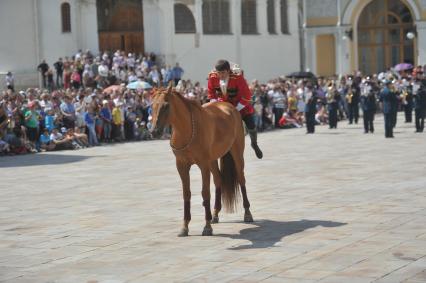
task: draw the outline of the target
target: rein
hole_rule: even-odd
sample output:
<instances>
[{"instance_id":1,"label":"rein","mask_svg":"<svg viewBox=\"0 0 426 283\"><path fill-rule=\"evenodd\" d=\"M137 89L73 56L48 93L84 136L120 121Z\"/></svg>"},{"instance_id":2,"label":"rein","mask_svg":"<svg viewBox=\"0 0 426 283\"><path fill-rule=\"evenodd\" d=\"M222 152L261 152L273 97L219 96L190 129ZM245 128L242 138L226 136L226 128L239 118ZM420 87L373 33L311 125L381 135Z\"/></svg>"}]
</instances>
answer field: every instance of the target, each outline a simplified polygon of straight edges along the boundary
<instances>
[{"instance_id":1,"label":"rein","mask_svg":"<svg viewBox=\"0 0 426 283\"><path fill-rule=\"evenodd\" d=\"M190 139L188 143L182 147L178 148L176 147L172 144L172 140L170 138L170 146L174 152L177 152L185 150L191 145L194 139L195 135L195 122L194 118L193 113L191 110L191 109L190 105L187 105L191 116L191 120L192 134ZM186 104L183 100L182 102L185 104Z\"/></svg>"}]
</instances>

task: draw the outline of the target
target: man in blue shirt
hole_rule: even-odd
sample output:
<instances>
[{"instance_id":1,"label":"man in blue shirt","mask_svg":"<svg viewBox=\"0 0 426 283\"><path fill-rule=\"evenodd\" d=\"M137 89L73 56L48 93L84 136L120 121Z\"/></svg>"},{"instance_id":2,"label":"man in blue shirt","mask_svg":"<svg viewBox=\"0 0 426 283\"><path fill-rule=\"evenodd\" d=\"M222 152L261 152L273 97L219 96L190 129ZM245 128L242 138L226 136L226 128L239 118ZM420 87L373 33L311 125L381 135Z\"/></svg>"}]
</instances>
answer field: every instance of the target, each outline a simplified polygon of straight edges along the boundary
<instances>
[{"instance_id":1,"label":"man in blue shirt","mask_svg":"<svg viewBox=\"0 0 426 283\"><path fill-rule=\"evenodd\" d=\"M65 96L64 101L61 103L60 108L61 112L63 115L63 123L66 128L68 129L72 128L73 130L75 126L76 115L75 117L75 108L73 103L72 102L72 97L70 96Z\"/></svg>"},{"instance_id":2,"label":"man in blue shirt","mask_svg":"<svg viewBox=\"0 0 426 283\"><path fill-rule=\"evenodd\" d=\"M387 138L394 138L393 133L393 126L394 128L393 119L393 106L397 100L396 93L391 90L391 86L392 82L390 80L386 80L385 82L385 86L380 94L380 101L382 102L383 114L384 112L385 136Z\"/></svg>"},{"instance_id":3,"label":"man in blue shirt","mask_svg":"<svg viewBox=\"0 0 426 283\"><path fill-rule=\"evenodd\" d=\"M110 142L111 140L111 133L112 125L111 127L112 119L112 115L111 111L109 107L109 102L106 100L103 101L103 106L100 111L100 119L101 117L103 123L103 127L104 141L106 142Z\"/></svg>"},{"instance_id":4,"label":"man in blue shirt","mask_svg":"<svg viewBox=\"0 0 426 283\"><path fill-rule=\"evenodd\" d=\"M179 63L176 63L175 67L172 70L173 76L175 83L176 86L181 79L183 75L184 71L179 65Z\"/></svg>"},{"instance_id":5,"label":"man in blue shirt","mask_svg":"<svg viewBox=\"0 0 426 283\"><path fill-rule=\"evenodd\" d=\"M95 113L93 107L89 107L87 112L84 115L84 119L87 127L89 131L89 142L91 146L95 146L99 145L95 128L95 119L96 121Z\"/></svg>"}]
</instances>

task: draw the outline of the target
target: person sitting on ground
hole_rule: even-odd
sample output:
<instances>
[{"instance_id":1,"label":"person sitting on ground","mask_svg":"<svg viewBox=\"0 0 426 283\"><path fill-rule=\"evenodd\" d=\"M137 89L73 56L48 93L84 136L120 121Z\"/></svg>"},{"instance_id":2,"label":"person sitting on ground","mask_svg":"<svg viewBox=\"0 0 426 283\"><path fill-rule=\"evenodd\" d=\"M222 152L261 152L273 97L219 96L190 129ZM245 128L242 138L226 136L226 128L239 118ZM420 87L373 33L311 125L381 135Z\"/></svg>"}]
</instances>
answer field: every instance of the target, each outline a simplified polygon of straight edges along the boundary
<instances>
[{"instance_id":1,"label":"person sitting on ground","mask_svg":"<svg viewBox=\"0 0 426 283\"><path fill-rule=\"evenodd\" d=\"M73 134L79 141L83 146L84 147L89 147L89 143L87 134L81 132L80 128L76 127L75 126Z\"/></svg>"},{"instance_id":2,"label":"person sitting on ground","mask_svg":"<svg viewBox=\"0 0 426 283\"><path fill-rule=\"evenodd\" d=\"M53 128L55 127L54 123L55 121L55 117L54 112L52 108L46 108L45 110L46 114L45 119L45 129L47 129L49 133L51 133Z\"/></svg>"},{"instance_id":3,"label":"person sitting on ground","mask_svg":"<svg viewBox=\"0 0 426 283\"><path fill-rule=\"evenodd\" d=\"M72 128L68 129L66 129L66 131L64 135L66 139L68 139L72 141L73 147L75 149L80 149L86 146L85 145L85 144L79 140L75 134L74 133L74 129Z\"/></svg>"},{"instance_id":4,"label":"person sitting on ground","mask_svg":"<svg viewBox=\"0 0 426 283\"><path fill-rule=\"evenodd\" d=\"M5 154L9 154L10 152L10 147L8 143L0 139L0 156Z\"/></svg>"},{"instance_id":5,"label":"person sitting on ground","mask_svg":"<svg viewBox=\"0 0 426 283\"><path fill-rule=\"evenodd\" d=\"M40 147L42 151L51 151L55 149L55 143L52 142L50 138L49 131L46 127L43 132L40 136L39 143L40 141Z\"/></svg>"},{"instance_id":6,"label":"person sitting on ground","mask_svg":"<svg viewBox=\"0 0 426 283\"><path fill-rule=\"evenodd\" d=\"M55 150L59 150L72 149L74 148L72 144L72 140L66 138L59 132L57 128L54 128L51 133L50 138L51 142L55 144Z\"/></svg>"},{"instance_id":7,"label":"person sitting on ground","mask_svg":"<svg viewBox=\"0 0 426 283\"><path fill-rule=\"evenodd\" d=\"M289 112L285 112L282 116L279 121L279 124L281 128L292 128L296 127L297 128L301 128L302 126L298 123L297 119L293 118Z\"/></svg>"},{"instance_id":8,"label":"person sitting on ground","mask_svg":"<svg viewBox=\"0 0 426 283\"><path fill-rule=\"evenodd\" d=\"M136 139L139 140L151 140L152 138L152 136L148 129L145 121L141 121L137 120L136 123L137 127L136 128Z\"/></svg>"}]
</instances>

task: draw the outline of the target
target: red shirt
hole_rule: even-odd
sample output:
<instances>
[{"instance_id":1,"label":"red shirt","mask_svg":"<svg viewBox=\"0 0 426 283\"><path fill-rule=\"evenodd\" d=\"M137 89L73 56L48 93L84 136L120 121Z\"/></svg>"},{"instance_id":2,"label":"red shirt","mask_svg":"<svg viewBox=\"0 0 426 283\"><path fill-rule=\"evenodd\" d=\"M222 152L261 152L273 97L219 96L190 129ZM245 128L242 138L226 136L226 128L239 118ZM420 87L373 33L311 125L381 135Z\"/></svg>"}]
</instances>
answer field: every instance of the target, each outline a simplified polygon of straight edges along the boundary
<instances>
[{"instance_id":1,"label":"red shirt","mask_svg":"<svg viewBox=\"0 0 426 283\"><path fill-rule=\"evenodd\" d=\"M215 99L219 101L223 101L228 102L235 106L239 103L245 106L240 112L242 116L254 113L254 109L251 104L251 99L252 95L244 78L243 75L231 73L228 80L227 88L227 92L228 93L224 94L221 89L219 76L217 72L210 72L208 79L208 99Z\"/></svg>"}]
</instances>

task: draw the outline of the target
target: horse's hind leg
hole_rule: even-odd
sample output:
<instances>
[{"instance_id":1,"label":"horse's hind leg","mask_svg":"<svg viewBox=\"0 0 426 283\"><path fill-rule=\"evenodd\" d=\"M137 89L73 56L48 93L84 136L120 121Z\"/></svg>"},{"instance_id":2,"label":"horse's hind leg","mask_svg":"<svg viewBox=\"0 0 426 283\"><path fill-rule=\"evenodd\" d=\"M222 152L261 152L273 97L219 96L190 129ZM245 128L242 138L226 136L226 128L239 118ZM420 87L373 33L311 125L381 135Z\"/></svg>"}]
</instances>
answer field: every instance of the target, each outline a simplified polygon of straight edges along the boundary
<instances>
[{"instance_id":1,"label":"horse's hind leg","mask_svg":"<svg viewBox=\"0 0 426 283\"><path fill-rule=\"evenodd\" d=\"M210 200L210 171L209 166L200 166L201 171L202 175L202 191L203 205L205 209L205 219L206 223L202 233L203 236L210 236L213 234L213 230L211 226L212 214L211 215Z\"/></svg>"},{"instance_id":2,"label":"horse's hind leg","mask_svg":"<svg viewBox=\"0 0 426 283\"><path fill-rule=\"evenodd\" d=\"M247 196L246 185L246 183L244 171L244 162L243 151L242 146L234 145L231 150L231 155L232 155L237 173L238 182L239 182L241 188L241 192L243 200L243 206L245 210L244 218L244 222L249 223L249 222L253 222L253 218L251 213L250 210L250 203Z\"/></svg>"},{"instance_id":3,"label":"horse's hind leg","mask_svg":"<svg viewBox=\"0 0 426 283\"><path fill-rule=\"evenodd\" d=\"M215 202L214 206L213 215L211 223L218 223L219 221L219 217L218 215L222 207L221 200L221 176L218 165L218 161L216 160L211 163L211 171L212 173L215 186Z\"/></svg>"}]
</instances>

